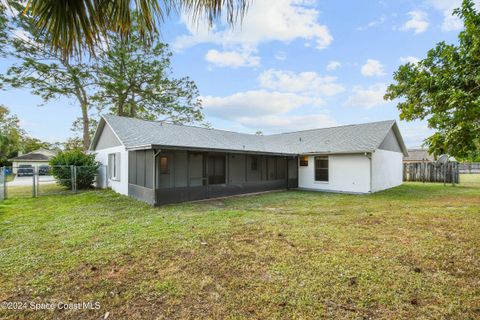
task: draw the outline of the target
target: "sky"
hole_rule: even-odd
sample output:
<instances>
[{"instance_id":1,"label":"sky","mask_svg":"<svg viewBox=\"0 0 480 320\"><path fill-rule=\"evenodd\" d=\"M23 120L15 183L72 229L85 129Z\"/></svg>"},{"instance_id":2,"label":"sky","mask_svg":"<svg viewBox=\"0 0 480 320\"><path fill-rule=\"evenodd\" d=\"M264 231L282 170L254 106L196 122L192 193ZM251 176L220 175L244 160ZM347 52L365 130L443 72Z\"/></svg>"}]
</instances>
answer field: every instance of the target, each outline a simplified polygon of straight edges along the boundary
<instances>
[{"instance_id":1,"label":"sky","mask_svg":"<svg viewBox=\"0 0 480 320\"><path fill-rule=\"evenodd\" d=\"M338 1L288 0L253 0L242 22L231 28L219 21L210 29L206 23L191 24L189 17L184 14L170 16L161 26L162 40L170 45L173 52L172 65L175 77L188 76L195 81L199 89L207 122L214 128L250 133L261 131L265 134L394 119L398 122L407 147L418 147L432 132L424 121L408 122L400 121L396 101L386 102L383 97L387 86L393 82L393 73L402 63L419 61L439 42L455 43L462 26L461 22L451 15L453 9L461 4L461 0L386 0L380 1L362 0ZM80 114L80 108L74 100L61 99L42 105L42 100L23 89L0 91L0 102L20 118L22 127L32 136L51 142L63 141L72 136L71 124ZM17 61L0 58L0 72L4 72Z\"/></svg>"}]
</instances>

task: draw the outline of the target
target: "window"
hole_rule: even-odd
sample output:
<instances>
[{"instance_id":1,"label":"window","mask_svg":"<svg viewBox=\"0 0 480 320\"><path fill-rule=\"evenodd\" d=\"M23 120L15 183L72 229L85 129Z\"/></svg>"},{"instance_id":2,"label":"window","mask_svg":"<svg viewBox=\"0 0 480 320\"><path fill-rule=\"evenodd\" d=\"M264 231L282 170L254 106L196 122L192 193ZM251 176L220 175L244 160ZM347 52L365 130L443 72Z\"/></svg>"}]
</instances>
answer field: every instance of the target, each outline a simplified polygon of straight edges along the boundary
<instances>
[{"instance_id":1,"label":"window","mask_svg":"<svg viewBox=\"0 0 480 320\"><path fill-rule=\"evenodd\" d=\"M160 157L160 166L159 173L162 174L169 174L168 162L168 158L166 157Z\"/></svg>"},{"instance_id":2,"label":"window","mask_svg":"<svg viewBox=\"0 0 480 320\"><path fill-rule=\"evenodd\" d=\"M315 181L328 182L329 180L329 170L328 172L329 161L327 156L316 156L315 159Z\"/></svg>"},{"instance_id":3,"label":"window","mask_svg":"<svg viewBox=\"0 0 480 320\"><path fill-rule=\"evenodd\" d=\"M300 166L308 166L308 157L306 156L301 156L300 159Z\"/></svg>"},{"instance_id":4,"label":"window","mask_svg":"<svg viewBox=\"0 0 480 320\"><path fill-rule=\"evenodd\" d=\"M251 171L257 171L258 165L258 157L254 156L252 156L251 159Z\"/></svg>"},{"instance_id":5,"label":"window","mask_svg":"<svg viewBox=\"0 0 480 320\"><path fill-rule=\"evenodd\" d=\"M108 155L108 167L109 177L110 179L119 181L120 179L120 153L112 153Z\"/></svg>"}]
</instances>

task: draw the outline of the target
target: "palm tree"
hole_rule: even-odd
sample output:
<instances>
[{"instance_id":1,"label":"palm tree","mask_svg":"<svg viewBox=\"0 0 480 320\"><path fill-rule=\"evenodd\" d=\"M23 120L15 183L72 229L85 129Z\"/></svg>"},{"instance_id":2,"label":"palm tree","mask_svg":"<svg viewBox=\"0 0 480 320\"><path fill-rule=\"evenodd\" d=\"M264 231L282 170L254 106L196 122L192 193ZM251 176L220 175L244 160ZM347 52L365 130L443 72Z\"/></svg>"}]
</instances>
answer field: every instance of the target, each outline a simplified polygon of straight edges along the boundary
<instances>
[{"instance_id":1,"label":"palm tree","mask_svg":"<svg viewBox=\"0 0 480 320\"><path fill-rule=\"evenodd\" d=\"M131 16L135 15L139 16L138 23L139 31L145 41L150 42L153 36L158 30L158 23L162 22L171 12L178 12L182 10L190 14L193 20L197 22L201 19L206 18L210 25L225 12L227 21L232 24L244 15L250 0L28 0L25 12L34 18L37 33L49 35L52 49L66 58L73 55L81 56L82 50L87 49L92 55L96 45L108 38L108 31L118 32L122 37L128 37L132 26Z\"/></svg>"}]
</instances>

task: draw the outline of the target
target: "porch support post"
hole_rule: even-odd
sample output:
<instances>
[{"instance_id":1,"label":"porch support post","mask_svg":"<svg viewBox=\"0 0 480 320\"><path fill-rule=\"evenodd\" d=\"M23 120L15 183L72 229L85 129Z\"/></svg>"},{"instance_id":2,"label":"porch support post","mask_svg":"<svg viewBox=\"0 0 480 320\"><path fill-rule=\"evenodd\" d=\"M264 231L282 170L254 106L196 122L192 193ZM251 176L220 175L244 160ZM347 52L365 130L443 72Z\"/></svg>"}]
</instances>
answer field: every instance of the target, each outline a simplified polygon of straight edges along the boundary
<instances>
[{"instance_id":1,"label":"porch support post","mask_svg":"<svg viewBox=\"0 0 480 320\"><path fill-rule=\"evenodd\" d=\"M289 164L290 160L289 157L285 157L286 161L286 178L287 190L290 190L289 175Z\"/></svg>"},{"instance_id":2,"label":"porch support post","mask_svg":"<svg viewBox=\"0 0 480 320\"><path fill-rule=\"evenodd\" d=\"M190 153L187 149L187 187L190 187Z\"/></svg>"},{"instance_id":3,"label":"porch support post","mask_svg":"<svg viewBox=\"0 0 480 320\"><path fill-rule=\"evenodd\" d=\"M156 160L161 151L162 150L155 151L155 149L154 148L153 161L153 186L154 198L155 206L157 203L157 192L156 194L157 186L157 179Z\"/></svg>"}]
</instances>

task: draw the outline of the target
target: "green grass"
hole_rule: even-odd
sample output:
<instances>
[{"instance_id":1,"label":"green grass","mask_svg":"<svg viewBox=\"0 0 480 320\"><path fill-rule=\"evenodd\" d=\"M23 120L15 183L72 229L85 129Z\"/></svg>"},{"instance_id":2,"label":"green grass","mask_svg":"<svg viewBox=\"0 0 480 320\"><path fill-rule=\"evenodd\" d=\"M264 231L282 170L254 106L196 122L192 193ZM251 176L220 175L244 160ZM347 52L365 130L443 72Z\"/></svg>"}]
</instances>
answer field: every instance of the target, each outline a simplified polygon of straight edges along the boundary
<instances>
[{"instance_id":1,"label":"green grass","mask_svg":"<svg viewBox=\"0 0 480 320\"><path fill-rule=\"evenodd\" d=\"M109 311L111 319L247 319L315 319L324 318L347 319L480 319L480 176L462 176L460 185L409 183L391 190L370 195L346 195L292 191L152 208L144 204L109 191L93 191L73 195L47 196L31 199L10 199L0 205L0 301L45 302L63 301L68 302L99 301L101 310L41 311L0 309L1 319L98 319Z\"/></svg>"},{"instance_id":2,"label":"green grass","mask_svg":"<svg viewBox=\"0 0 480 320\"><path fill-rule=\"evenodd\" d=\"M55 183L40 183L37 190L39 192L38 196L39 195L68 194L71 193L71 189L64 188L65 187ZM33 196L33 185L25 186L7 186L7 198L13 198L11 199L20 198L25 198Z\"/></svg>"}]
</instances>

